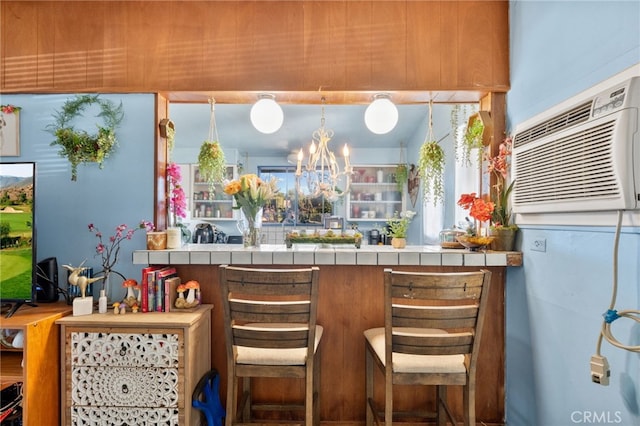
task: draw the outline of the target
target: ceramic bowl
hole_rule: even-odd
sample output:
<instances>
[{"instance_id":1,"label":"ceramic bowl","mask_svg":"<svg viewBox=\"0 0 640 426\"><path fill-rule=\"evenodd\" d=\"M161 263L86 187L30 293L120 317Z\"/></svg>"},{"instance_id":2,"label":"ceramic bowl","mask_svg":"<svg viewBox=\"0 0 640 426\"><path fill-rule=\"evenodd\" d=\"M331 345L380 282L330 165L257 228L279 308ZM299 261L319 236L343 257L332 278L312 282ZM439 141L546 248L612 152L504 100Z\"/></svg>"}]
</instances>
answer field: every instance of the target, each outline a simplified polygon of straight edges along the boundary
<instances>
[{"instance_id":1,"label":"ceramic bowl","mask_svg":"<svg viewBox=\"0 0 640 426\"><path fill-rule=\"evenodd\" d=\"M473 236L464 234L466 235L460 235L456 237L457 241L470 251L475 251L479 249L484 248L490 244L496 238L492 236Z\"/></svg>"}]
</instances>

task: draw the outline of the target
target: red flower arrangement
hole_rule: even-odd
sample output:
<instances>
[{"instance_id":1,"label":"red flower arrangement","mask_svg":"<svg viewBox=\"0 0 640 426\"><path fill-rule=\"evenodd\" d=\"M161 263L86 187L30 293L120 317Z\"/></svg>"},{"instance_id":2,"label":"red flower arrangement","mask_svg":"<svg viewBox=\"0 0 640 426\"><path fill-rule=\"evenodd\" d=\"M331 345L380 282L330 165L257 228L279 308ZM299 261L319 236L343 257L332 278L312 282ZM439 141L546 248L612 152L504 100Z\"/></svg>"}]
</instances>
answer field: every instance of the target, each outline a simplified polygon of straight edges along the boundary
<instances>
[{"instance_id":1,"label":"red flower arrangement","mask_svg":"<svg viewBox=\"0 0 640 426\"><path fill-rule=\"evenodd\" d=\"M462 194L457 203L458 205L466 210L469 210L469 215L476 220L480 222L489 221L492 217L496 205L493 202L485 200L476 196L476 193L470 193L468 194ZM475 229L470 225L468 233L475 235Z\"/></svg>"}]
</instances>

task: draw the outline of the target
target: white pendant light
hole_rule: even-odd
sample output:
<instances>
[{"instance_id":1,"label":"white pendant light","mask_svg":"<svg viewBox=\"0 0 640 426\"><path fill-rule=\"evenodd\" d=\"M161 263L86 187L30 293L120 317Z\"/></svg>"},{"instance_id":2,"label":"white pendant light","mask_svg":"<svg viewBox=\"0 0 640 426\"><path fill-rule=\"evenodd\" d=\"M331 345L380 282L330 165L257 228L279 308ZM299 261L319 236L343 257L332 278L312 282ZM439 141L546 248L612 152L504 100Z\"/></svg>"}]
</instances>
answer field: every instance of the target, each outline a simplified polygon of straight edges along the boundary
<instances>
[{"instance_id":1,"label":"white pendant light","mask_svg":"<svg viewBox=\"0 0 640 426\"><path fill-rule=\"evenodd\" d=\"M280 106L275 100L275 96L266 94L264 95L260 95L260 99L251 107L250 118L252 123L255 128L262 133L267 134L275 133L282 126L284 117L282 108Z\"/></svg>"},{"instance_id":2,"label":"white pendant light","mask_svg":"<svg viewBox=\"0 0 640 426\"><path fill-rule=\"evenodd\" d=\"M385 134L390 132L396 125L398 121L398 111L396 106L391 101L389 96L385 94L379 94L374 97L373 101L366 109L364 118L367 128L372 132L376 134Z\"/></svg>"}]
</instances>

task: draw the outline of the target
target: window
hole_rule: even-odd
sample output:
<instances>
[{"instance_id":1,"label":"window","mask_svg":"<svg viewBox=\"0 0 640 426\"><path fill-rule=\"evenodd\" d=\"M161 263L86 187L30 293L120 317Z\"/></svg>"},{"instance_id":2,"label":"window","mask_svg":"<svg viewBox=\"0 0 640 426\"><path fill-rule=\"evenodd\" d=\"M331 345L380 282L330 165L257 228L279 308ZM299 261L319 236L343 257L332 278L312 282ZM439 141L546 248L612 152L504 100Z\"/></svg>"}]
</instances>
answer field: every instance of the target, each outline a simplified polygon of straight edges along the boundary
<instances>
[{"instance_id":1,"label":"window","mask_svg":"<svg viewBox=\"0 0 640 426\"><path fill-rule=\"evenodd\" d=\"M296 190L295 167L291 166L273 166L269 167L263 166L258 168L258 174L261 179L268 180L274 177L277 179L279 190L279 195L265 206L263 216L263 223L278 223L290 225L306 224L317 225L322 225L324 217L333 213L333 207L332 203L322 197L313 198L304 195L305 187L301 185L303 195L298 194Z\"/></svg>"}]
</instances>

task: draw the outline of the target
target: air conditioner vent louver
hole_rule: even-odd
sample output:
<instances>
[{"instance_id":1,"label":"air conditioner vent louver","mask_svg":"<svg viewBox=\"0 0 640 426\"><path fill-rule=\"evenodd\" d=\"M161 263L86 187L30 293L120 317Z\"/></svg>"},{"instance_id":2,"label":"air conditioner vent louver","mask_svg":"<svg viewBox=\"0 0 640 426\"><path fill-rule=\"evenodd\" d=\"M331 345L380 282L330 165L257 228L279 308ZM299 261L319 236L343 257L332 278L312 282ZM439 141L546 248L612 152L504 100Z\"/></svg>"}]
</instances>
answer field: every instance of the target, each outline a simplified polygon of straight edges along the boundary
<instances>
[{"instance_id":1,"label":"air conditioner vent louver","mask_svg":"<svg viewBox=\"0 0 640 426\"><path fill-rule=\"evenodd\" d=\"M518 154L517 162L520 166L517 175L517 191L514 196L515 203L522 205L529 203L554 202L576 199L603 199L620 196L620 190L612 159L612 138L614 127L614 121L609 121L590 129L586 129Z\"/></svg>"},{"instance_id":2,"label":"air conditioner vent louver","mask_svg":"<svg viewBox=\"0 0 640 426\"><path fill-rule=\"evenodd\" d=\"M514 139L513 147L520 147L541 138L546 137L575 125L585 122L589 119L592 105L592 100L556 116L530 128L518 133Z\"/></svg>"},{"instance_id":3,"label":"air conditioner vent louver","mask_svg":"<svg viewBox=\"0 0 640 426\"><path fill-rule=\"evenodd\" d=\"M608 85L604 83L598 88L557 106L515 129L512 157L512 177L515 181L512 197L512 209L517 221L555 220L559 215L552 219L528 214L596 212L636 209L640 208L640 76L633 76Z\"/></svg>"}]
</instances>

